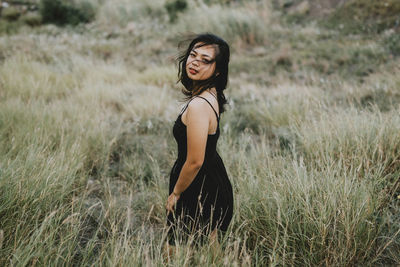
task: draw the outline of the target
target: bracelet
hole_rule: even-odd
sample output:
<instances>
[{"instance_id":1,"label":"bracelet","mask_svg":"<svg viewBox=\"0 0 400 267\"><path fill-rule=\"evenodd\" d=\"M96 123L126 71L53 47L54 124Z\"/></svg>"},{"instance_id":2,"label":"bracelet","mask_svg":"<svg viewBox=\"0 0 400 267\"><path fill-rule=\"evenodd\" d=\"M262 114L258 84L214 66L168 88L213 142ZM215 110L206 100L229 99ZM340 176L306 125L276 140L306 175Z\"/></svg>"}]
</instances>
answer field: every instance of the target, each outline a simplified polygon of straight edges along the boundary
<instances>
[{"instance_id":1,"label":"bracelet","mask_svg":"<svg viewBox=\"0 0 400 267\"><path fill-rule=\"evenodd\" d=\"M179 195L181 194L176 194L174 190L173 192L171 193L177 197L181 196Z\"/></svg>"}]
</instances>

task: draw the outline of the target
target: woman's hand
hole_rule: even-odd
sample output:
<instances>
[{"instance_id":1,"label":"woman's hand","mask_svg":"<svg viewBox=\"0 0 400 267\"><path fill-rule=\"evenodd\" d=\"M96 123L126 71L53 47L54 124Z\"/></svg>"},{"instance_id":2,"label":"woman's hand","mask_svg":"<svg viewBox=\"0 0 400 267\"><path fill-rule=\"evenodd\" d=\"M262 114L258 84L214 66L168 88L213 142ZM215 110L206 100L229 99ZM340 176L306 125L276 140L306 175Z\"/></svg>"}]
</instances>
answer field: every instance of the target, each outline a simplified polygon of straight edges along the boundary
<instances>
[{"instance_id":1,"label":"woman's hand","mask_svg":"<svg viewBox=\"0 0 400 267\"><path fill-rule=\"evenodd\" d=\"M166 208L168 212L169 215L169 212L173 212L176 204L180 197L180 195L176 195L173 193L171 193L168 198L167 201Z\"/></svg>"}]
</instances>

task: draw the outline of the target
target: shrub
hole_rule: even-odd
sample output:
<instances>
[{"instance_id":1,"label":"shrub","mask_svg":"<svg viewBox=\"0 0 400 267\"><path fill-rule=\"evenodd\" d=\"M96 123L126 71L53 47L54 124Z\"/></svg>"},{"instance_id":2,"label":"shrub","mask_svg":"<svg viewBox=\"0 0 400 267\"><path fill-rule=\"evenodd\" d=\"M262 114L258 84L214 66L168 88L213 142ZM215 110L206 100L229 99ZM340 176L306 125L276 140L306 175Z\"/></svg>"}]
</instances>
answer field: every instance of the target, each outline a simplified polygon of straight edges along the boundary
<instances>
[{"instance_id":1,"label":"shrub","mask_svg":"<svg viewBox=\"0 0 400 267\"><path fill-rule=\"evenodd\" d=\"M12 21L0 20L0 34L4 34L2 33L9 34L13 34L17 33L22 23L18 20L16 21Z\"/></svg>"},{"instance_id":2,"label":"shrub","mask_svg":"<svg viewBox=\"0 0 400 267\"><path fill-rule=\"evenodd\" d=\"M173 22L176 20L177 16L178 13L182 12L187 8L187 4L185 0L175 0L171 1L167 1L165 5L165 7L167 11L171 22Z\"/></svg>"},{"instance_id":3,"label":"shrub","mask_svg":"<svg viewBox=\"0 0 400 267\"><path fill-rule=\"evenodd\" d=\"M396 56L400 56L400 35L398 34L393 34L386 38L385 37L384 43L387 49L392 55Z\"/></svg>"},{"instance_id":4,"label":"shrub","mask_svg":"<svg viewBox=\"0 0 400 267\"><path fill-rule=\"evenodd\" d=\"M13 7L9 7L7 8L6 8L2 11L2 15L6 20L10 21L14 21L18 19L21 14L21 13L17 8Z\"/></svg>"},{"instance_id":5,"label":"shrub","mask_svg":"<svg viewBox=\"0 0 400 267\"><path fill-rule=\"evenodd\" d=\"M83 1L78 4L74 4L60 0L41 0L40 11L44 23L53 23L57 25L68 25L66 24L76 25L80 23L85 23L89 22L94 19L95 15L95 11L93 6L89 2Z\"/></svg>"},{"instance_id":6,"label":"shrub","mask_svg":"<svg viewBox=\"0 0 400 267\"><path fill-rule=\"evenodd\" d=\"M30 12L25 15L21 17L21 20L26 24L32 26L37 26L41 24L42 22L42 18L40 14L34 12Z\"/></svg>"}]
</instances>

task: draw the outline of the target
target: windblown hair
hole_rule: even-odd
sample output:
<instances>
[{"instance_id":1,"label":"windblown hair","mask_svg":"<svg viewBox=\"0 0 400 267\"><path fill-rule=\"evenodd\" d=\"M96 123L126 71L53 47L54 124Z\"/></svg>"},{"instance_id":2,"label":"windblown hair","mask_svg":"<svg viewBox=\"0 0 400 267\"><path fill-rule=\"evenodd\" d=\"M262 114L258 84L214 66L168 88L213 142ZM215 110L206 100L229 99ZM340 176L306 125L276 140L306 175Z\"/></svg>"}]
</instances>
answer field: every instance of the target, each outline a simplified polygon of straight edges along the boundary
<instances>
[{"instance_id":1,"label":"windblown hair","mask_svg":"<svg viewBox=\"0 0 400 267\"><path fill-rule=\"evenodd\" d=\"M207 89L214 87L216 88L220 114L225 111L224 106L227 102L227 101L223 92L226 88L228 81L228 66L230 58L230 49L228 44L221 38L215 35L208 33L203 33L190 38L191 41L187 49L180 54L177 59L178 61L178 82L182 83L184 87L182 91L186 98L186 100L200 94ZM216 48L216 58L215 56L216 67L214 72L211 77L203 81L197 82L196 83L188 77L186 70L186 64L190 53L194 47L206 46L207 45L214 45ZM188 40L180 42L178 47L181 48L183 44L187 44Z\"/></svg>"}]
</instances>

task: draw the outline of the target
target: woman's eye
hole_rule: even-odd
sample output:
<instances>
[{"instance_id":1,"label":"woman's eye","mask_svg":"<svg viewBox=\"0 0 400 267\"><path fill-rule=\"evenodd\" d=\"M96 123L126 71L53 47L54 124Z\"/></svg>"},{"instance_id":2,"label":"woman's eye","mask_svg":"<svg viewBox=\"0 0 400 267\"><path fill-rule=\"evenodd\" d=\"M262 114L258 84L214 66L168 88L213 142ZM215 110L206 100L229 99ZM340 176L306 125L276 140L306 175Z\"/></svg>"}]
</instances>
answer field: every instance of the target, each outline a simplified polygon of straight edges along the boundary
<instances>
[{"instance_id":1,"label":"woman's eye","mask_svg":"<svg viewBox=\"0 0 400 267\"><path fill-rule=\"evenodd\" d=\"M201 61L205 64L209 64L210 62L211 61L205 59Z\"/></svg>"}]
</instances>

